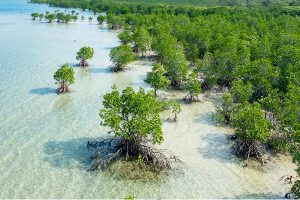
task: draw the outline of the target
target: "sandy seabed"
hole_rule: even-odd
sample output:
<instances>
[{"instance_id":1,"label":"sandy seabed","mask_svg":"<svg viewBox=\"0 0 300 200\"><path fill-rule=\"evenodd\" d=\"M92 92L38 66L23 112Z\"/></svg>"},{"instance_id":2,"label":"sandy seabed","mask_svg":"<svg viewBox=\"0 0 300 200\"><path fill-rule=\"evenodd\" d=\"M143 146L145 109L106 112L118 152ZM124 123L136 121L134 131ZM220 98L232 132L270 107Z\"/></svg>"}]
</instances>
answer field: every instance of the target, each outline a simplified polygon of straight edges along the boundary
<instances>
[{"instance_id":1,"label":"sandy seabed","mask_svg":"<svg viewBox=\"0 0 300 200\"><path fill-rule=\"evenodd\" d=\"M106 26L100 26L95 23L61 24L53 24L34 22L30 21L30 12L43 12L54 9L46 6L27 4L25 0L1 0L0 5L12 6L4 12L0 11L0 168L0 198L123 198L129 194L139 198L281 198L289 190L289 186L279 182L280 177L287 174L294 174L294 167L290 156L279 155L270 163L262 168L252 167L244 168L242 162L232 155L229 142L227 138L233 131L229 128L217 126L212 119L212 115L219 103L220 94L201 95L202 102L190 104L182 104L182 111L178 116L178 122L174 123L165 121L171 113L166 112L162 113L164 141L159 148L169 149L183 161L182 170L175 170L166 175L161 175L158 180L150 182L122 180L114 178L107 172L99 171L93 172L87 171L89 164L89 153L81 146L89 140L106 135L107 129L99 126L100 120L98 114L104 94L110 91L114 84L121 90L128 86L150 89L144 82L146 72L150 71L152 63L148 61L138 61L128 65L129 69L123 72L113 74L107 69L111 64L108 51L119 44L117 33L109 32ZM71 63L76 73L76 82L71 87L72 93L64 95L57 95L55 82L52 78L54 72L64 63ZM76 51L85 44L95 48L95 56L89 68L82 69L76 66ZM160 91L161 95L179 100L184 97L185 93Z\"/></svg>"}]
</instances>

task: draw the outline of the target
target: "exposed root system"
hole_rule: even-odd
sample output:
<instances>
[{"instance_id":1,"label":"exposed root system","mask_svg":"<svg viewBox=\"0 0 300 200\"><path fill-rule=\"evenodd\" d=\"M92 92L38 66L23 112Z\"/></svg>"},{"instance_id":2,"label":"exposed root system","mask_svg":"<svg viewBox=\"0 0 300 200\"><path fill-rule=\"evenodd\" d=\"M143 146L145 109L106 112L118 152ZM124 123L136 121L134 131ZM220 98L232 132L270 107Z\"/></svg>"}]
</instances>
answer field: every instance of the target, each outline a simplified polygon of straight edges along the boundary
<instances>
[{"instance_id":1,"label":"exposed root system","mask_svg":"<svg viewBox=\"0 0 300 200\"><path fill-rule=\"evenodd\" d=\"M80 66L85 67L89 66L88 62L85 60L81 60L80 62Z\"/></svg>"},{"instance_id":2,"label":"exposed root system","mask_svg":"<svg viewBox=\"0 0 300 200\"><path fill-rule=\"evenodd\" d=\"M118 65L114 65L114 66L109 67L110 71L113 72L120 72L125 70L126 69L122 66Z\"/></svg>"},{"instance_id":3,"label":"exposed root system","mask_svg":"<svg viewBox=\"0 0 300 200\"><path fill-rule=\"evenodd\" d=\"M69 92L69 88L67 84L63 84L57 89L58 93L65 93Z\"/></svg>"},{"instance_id":4,"label":"exposed root system","mask_svg":"<svg viewBox=\"0 0 300 200\"><path fill-rule=\"evenodd\" d=\"M243 140L238 139L237 141L236 139L237 144L237 148L236 148L235 152L238 156L243 158L246 159L246 163L250 157L252 157L256 159L262 164L264 164L269 158L268 154L264 149L260 142L254 140L246 139L241 139Z\"/></svg>"},{"instance_id":5,"label":"exposed root system","mask_svg":"<svg viewBox=\"0 0 300 200\"><path fill-rule=\"evenodd\" d=\"M118 160L140 160L148 166L150 166L156 171L160 171L166 169L172 169L172 164L180 160L174 155L174 154L167 150L160 150L152 146L147 145L146 141L142 142L138 140L126 140L122 138L111 138L113 139L96 140L87 143L87 147L91 149L91 147L96 149L95 153L92 155L91 160L94 163L91 169L92 170L100 168L101 169L108 169L112 163Z\"/></svg>"},{"instance_id":6,"label":"exposed root system","mask_svg":"<svg viewBox=\"0 0 300 200\"><path fill-rule=\"evenodd\" d=\"M177 114L174 114L173 118L172 116L167 119L168 122L170 122L174 123L178 121L178 119Z\"/></svg>"},{"instance_id":7,"label":"exposed root system","mask_svg":"<svg viewBox=\"0 0 300 200\"><path fill-rule=\"evenodd\" d=\"M196 96L190 93L189 94L185 96L184 101L188 103L196 102L200 102L200 101L199 97Z\"/></svg>"},{"instance_id":8,"label":"exposed root system","mask_svg":"<svg viewBox=\"0 0 300 200\"><path fill-rule=\"evenodd\" d=\"M293 184L293 180L294 181L297 179L291 175L285 175L283 176L279 179L279 181L283 181L285 183L289 184Z\"/></svg>"}]
</instances>

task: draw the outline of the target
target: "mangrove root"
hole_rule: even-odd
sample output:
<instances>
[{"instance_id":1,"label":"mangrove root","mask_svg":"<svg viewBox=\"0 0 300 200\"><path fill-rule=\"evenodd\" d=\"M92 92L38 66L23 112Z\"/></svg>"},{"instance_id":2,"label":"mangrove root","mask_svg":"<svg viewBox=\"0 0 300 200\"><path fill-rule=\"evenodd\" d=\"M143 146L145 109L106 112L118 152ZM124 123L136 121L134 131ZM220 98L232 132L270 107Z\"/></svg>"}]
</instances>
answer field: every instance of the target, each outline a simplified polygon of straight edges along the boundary
<instances>
[{"instance_id":1,"label":"mangrove root","mask_svg":"<svg viewBox=\"0 0 300 200\"><path fill-rule=\"evenodd\" d=\"M85 67L89 66L88 62L85 60L81 60L80 62L80 66Z\"/></svg>"},{"instance_id":2,"label":"mangrove root","mask_svg":"<svg viewBox=\"0 0 300 200\"><path fill-rule=\"evenodd\" d=\"M100 168L105 170L114 162L121 159L130 160L142 159L144 163L151 166L154 170L159 171L165 169L169 169L172 167L172 163L178 162L179 160L173 153L167 150L160 150L147 144L147 141L141 141L137 139L133 140L128 140L121 138L114 138L110 139L98 140L86 143L88 148L92 147L96 149L95 153L91 156L91 160L94 164L91 169L92 170Z\"/></svg>"},{"instance_id":3,"label":"mangrove root","mask_svg":"<svg viewBox=\"0 0 300 200\"><path fill-rule=\"evenodd\" d=\"M188 93L190 94L186 95L186 97L184 99L185 102L190 103L194 102L198 102L201 100L196 96L195 95Z\"/></svg>"},{"instance_id":4,"label":"mangrove root","mask_svg":"<svg viewBox=\"0 0 300 200\"><path fill-rule=\"evenodd\" d=\"M63 84L57 89L59 93L65 93L69 92L69 88L68 85L64 84Z\"/></svg>"},{"instance_id":5,"label":"mangrove root","mask_svg":"<svg viewBox=\"0 0 300 200\"><path fill-rule=\"evenodd\" d=\"M177 114L174 114L174 117L171 117L167 118L167 121L170 122L177 122L178 120Z\"/></svg>"},{"instance_id":6,"label":"mangrove root","mask_svg":"<svg viewBox=\"0 0 300 200\"><path fill-rule=\"evenodd\" d=\"M261 143L255 140L247 139L238 139L237 142L237 147L235 151L235 152L238 156L243 158L246 159L246 163L250 157L252 157L256 159L262 164L264 164L269 157L267 153L264 149ZM266 157L267 155L267 159Z\"/></svg>"},{"instance_id":7,"label":"mangrove root","mask_svg":"<svg viewBox=\"0 0 300 200\"><path fill-rule=\"evenodd\" d=\"M293 184L293 181L297 180L291 175L286 175L282 176L279 180L279 181L283 181L285 183L289 184Z\"/></svg>"}]
</instances>

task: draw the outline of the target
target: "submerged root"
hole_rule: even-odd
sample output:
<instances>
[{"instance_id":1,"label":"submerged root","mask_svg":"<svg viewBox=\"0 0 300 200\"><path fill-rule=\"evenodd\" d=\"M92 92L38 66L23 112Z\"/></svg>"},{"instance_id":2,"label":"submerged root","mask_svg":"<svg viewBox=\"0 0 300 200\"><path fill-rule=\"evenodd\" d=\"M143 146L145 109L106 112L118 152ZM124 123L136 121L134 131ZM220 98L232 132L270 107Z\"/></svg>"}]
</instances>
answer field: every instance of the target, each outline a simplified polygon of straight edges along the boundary
<instances>
[{"instance_id":1,"label":"submerged root","mask_svg":"<svg viewBox=\"0 0 300 200\"><path fill-rule=\"evenodd\" d=\"M264 164L269 158L269 157L267 153L263 147L260 142L253 140L248 139L244 139L242 140L237 140L237 147L235 151L235 152L238 156L243 158L247 160L245 161L248 162L248 160L251 156L252 157L256 159L262 164Z\"/></svg>"},{"instance_id":2,"label":"submerged root","mask_svg":"<svg viewBox=\"0 0 300 200\"><path fill-rule=\"evenodd\" d=\"M167 150L161 150L154 147L150 146L145 142L141 142L136 140L126 140L122 138L113 138L111 139L97 140L87 143L87 147L91 149L91 147L96 149L95 153L91 157L91 161L93 161L93 165L90 170L94 170L99 168L104 170L109 168L115 161L122 160L128 160L126 161L135 160L140 160L148 166L149 166L156 171L160 171L166 169L172 169L172 163L178 162L179 160L173 153Z\"/></svg>"},{"instance_id":3,"label":"submerged root","mask_svg":"<svg viewBox=\"0 0 300 200\"><path fill-rule=\"evenodd\" d=\"M158 179L160 174L152 168L153 167L148 165L143 162L135 161L137 160L126 161L122 160L124 161L117 161L112 163L108 169L109 173L111 174L113 178L123 180L137 180L145 182L154 181Z\"/></svg>"}]
</instances>

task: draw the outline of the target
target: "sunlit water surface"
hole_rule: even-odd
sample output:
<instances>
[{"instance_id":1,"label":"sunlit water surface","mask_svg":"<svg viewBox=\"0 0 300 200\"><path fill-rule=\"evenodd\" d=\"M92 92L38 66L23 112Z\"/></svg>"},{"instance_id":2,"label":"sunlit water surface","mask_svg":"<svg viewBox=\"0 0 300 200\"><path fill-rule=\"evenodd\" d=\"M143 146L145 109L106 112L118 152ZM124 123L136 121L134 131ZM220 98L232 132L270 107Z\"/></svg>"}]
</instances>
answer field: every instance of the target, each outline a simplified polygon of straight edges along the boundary
<instances>
[{"instance_id":1,"label":"sunlit water surface","mask_svg":"<svg viewBox=\"0 0 300 200\"><path fill-rule=\"evenodd\" d=\"M211 115L215 108L214 96L207 98L203 97L203 102L192 105L184 105L178 123L164 123L165 141L161 147L171 149L184 162L182 171L163 175L158 180L150 182L140 181L129 181L116 179L107 172L100 171L94 172L87 171L89 154L82 146L86 141L105 135L107 131L99 126L100 120L98 114L103 96L115 83L120 89L130 85L135 88L147 86L143 82L145 74L152 67L150 62L137 62L130 65L130 70L115 74L110 73L106 68L111 64L108 56L110 49L118 45L117 33L108 31L106 27L82 21L75 24L51 24L30 20L30 12L43 12L54 9L46 6L29 4L24 0L0 0L0 198L122 198L129 194L139 198L281 198L289 187L279 182L279 178L283 175L293 173L293 166L289 157L283 156L275 157L274 162L268 165L262 170L243 168L241 163L231 153L226 135L231 134L231 130L216 126L211 119ZM76 73L76 83L71 86L72 93L64 95L57 95L53 74L64 63L72 64ZM76 66L76 53L83 45L91 45L95 50L95 56L89 68L83 69ZM91 14L80 12L86 16Z\"/></svg>"}]
</instances>

